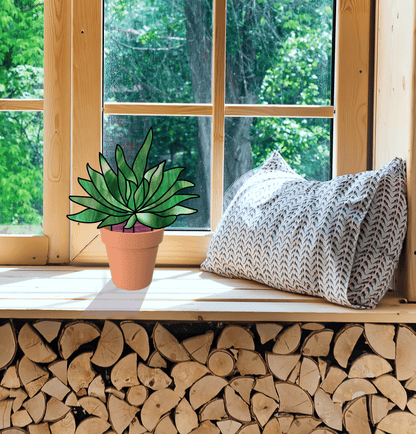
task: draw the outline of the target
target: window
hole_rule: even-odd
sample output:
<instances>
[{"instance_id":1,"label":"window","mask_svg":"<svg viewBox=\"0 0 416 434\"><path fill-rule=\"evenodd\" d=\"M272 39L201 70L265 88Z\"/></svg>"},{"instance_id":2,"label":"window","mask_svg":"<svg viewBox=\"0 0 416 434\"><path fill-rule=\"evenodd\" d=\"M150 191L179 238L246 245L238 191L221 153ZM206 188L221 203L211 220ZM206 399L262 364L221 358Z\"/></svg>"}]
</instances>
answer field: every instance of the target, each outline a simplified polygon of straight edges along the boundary
<instances>
[{"instance_id":1,"label":"window","mask_svg":"<svg viewBox=\"0 0 416 434\"><path fill-rule=\"evenodd\" d=\"M188 229L181 222L177 231L167 231L159 252L159 263L197 265L202 262L212 232L221 217L224 191L254 163L258 165L278 137L284 136L287 150L292 144L313 143L313 147L298 156L300 172L308 166L307 176L326 180L330 175L329 138L333 131L334 152L332 166L333 175L367 169L367 131L369 40L369 7L347 8L344 1L336 2L336 53L332 52L331 38L334 9L330 0L291 1L181 0L89 0L73 0L71 17L70 8L57 0L45 1L45 88L44 223L43 232L49 241L48 258L49 263L106 263L106 254L95 225L82 225L68 221L70 185L72 194L83 194L76 180L86 175L86 162L98 168L98 152L110 153L116 139L134 149L149 125L160 125L160 136L175 135L175 149L157 150L165 153L171 161L190 161L197 154L199 165L185 164L195 178L204 202L199 217ZM283 81L291 75L304 76L295 92ZM290 49L289 42L300 45L305 55ZM335 105L331 94L331 80L335 80ZM146 76L143 71L143 57L149 59ZM318 21L321 27L313 34L310 30ZM335 73L331 69L331 56L335 56ZM357 148L351 152L351 133ZM169 90L160 88L169 80ZM315 163L305 166L301 159ZM276 52L283 61L277 64ZM317 34L330 35L321 40ZM153 142L158 143L158 131ZM9 242L16 245L16 237Z\"/></svg>"}]
</instances>

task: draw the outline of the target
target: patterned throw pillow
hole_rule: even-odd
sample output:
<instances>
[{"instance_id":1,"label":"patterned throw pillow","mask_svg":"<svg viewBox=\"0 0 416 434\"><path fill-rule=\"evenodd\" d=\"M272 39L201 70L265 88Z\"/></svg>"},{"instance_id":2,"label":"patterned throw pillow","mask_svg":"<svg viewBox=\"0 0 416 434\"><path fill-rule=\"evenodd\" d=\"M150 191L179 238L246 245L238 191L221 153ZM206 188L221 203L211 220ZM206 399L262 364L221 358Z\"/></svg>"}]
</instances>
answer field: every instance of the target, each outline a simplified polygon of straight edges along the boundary
<instances>
[{"instance_id":1,"label":"patterned throw pillow","mask_svg":"<svg viewBox=\"0 0 416 434\"><path fill-rule=\"evenodd\" d=\"M244 278L257 281L281 290L322 297L331 302L354 308L374 308L387 291L403 245L407 223L406 182L405 161L396 158L379 170L341 176L327 182L307 181L295 173L282 158L276 150L261 167L240 188L224 214L214 234L209 246L206 259L201 266L202 270L216 273L227 277Z\"/></svg>"}]
</instances>

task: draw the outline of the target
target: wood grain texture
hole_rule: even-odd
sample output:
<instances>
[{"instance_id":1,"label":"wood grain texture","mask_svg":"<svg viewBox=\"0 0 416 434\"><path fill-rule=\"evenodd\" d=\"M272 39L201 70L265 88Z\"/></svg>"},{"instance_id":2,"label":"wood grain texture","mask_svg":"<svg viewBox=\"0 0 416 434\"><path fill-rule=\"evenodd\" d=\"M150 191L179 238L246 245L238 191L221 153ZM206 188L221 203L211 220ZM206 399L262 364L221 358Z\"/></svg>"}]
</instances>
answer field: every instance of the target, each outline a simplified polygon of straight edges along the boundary
<instances>
[{"instance_id":1,"label":"wood grain texture","mask_svg":"<svg viewBox=\"0 0 416 434\"><path fill-rule=\"evenodd\" d=\"M396 156L406 160L407 170L408 222L408 230L403 253L399 267L396 286L409 301L416 301L416 234L415 199L416 179L414 175L414 158L416 150L416 97L415 93L416 45L416 6L414 2L401 2L397 0L378 0L376 21L376 54L375 113L374 134L375 144L374 157L375 169L379 168Z\"/></svg>"},{"instance_id":2,"label":"wood grain texture","mask_svg":"<svg viewBox=\"0 0 416 434\"><path fill-rule=\"evenodd\" d=\"M30 100L6 99L0 99L0 111L42 111L44 108L44 100L40 100L36 99ZM46 76L45 79L46 82Z\"/></svg>"},{"instance_id":3,"label":"wood grain texture","mask_svg":"<svg viewBox=\"0 0 416 434\"><path fill-rule=\"evenodd\" d=\"M306 106L298 105L256 105L234 104L225 104L225 116L234 116L239 117L243 116L254 117L279 117L302 118L334 118L334 106L316 106L310 105Z\"/></svg>"},{"instance_id":4,"label":"wood grain texture","mask_svg":"<svg viewBox=\"0 0 416 434\"><path fill-rule=\"evenodd\" d=\"M161 115L168 116L212 116L212 104L175 104L141 103L104 103L104 114L109 115L138 115L157 116Z\"/></svg>"},{"instance_id":5,"label":"wood grain texture","mask_svg":"<svg viewBox=\"0 0 416 434\"><path fill-rule=\"evenodd\" d=\"M367 169L368 87L370 36L370 0L339 0L337 4L336 44L337 48L335 55L335 90L336 112L334 126L334 176L363 171Z\"/></svg>"},{"instance_id":6,"label":"wood grain texture","mask_svg":"<svg viewBox=\"0 0 416 434\"><path fill-rule=\"evenodd\" d=\"M156 268L151 286L141 291L124 291L113 285L109 268L61 267L32 267L22 268L0 267L0 283L2 290L0 297L0 318L79 318L90 319L95 318L197 321L271 321L296 321L300 318L304 321L396 323L416 323L416 305L402 304L397 296L388 295L382 300L377 308L372 310L356 310L335 305L315 297L311 297L279 291L258 283L239 279L228 279L193 268Z\"/></svg>"},{"instance_id":7,"label":"wood grain texture","mask_svg":"<svg viewBox=\"0 0 416 434\"><path fill-rule=\"evenodd\" d=\"M90 0L86 2L82 0L74 0L72 8L73 19L72 40L72 153L71 195L83 195L83 191L77 182L78 177L88 178L86 167L87 163L96 170L99 168L99 152L101 152L102 134L102 0ZM98 233L95 225L81 224L71 221L71 259ZM71 213L81 211L83 207L71 203Z\"/></svg>"},{"instance_id":8,"label":"wood grain texture","mask_svg":"<svg viewBox=\"0 0 416 434\"><path fill-rule=\"evenodd\" d=\"M44 265L47 263L48 247L49 239L44 235L3 235L1 238L0 261L0 265L12 265L16 264L23 265Z\"/></svg>"},{"instance_id":9,"label":"wood grain texture","mask_svg":"<svg viewBox=\"0 0 416 434\"><path fill-rule=\"evenodd\" d=\"M225 48L226 26L226 0L214 0L213 35L213 71L212 84L213 94L212 99L213 103L212 142L211 185L211 229L214 230L219 222L222 214L223 202L224 178L224 136L225 122L224 118L225 108L225 77L226 59Z\"/></svg>"},{"instance_id":10,"label":"wood grain texture","mask_svg":"<svg viewBox=\"0 0 416 434\"><path fill-rule=\"evenodd\" d=\"M44 167L43 171L44 181L43 232L49 239L48 262L53 263L66 263L69 259L69 222L66 216L69 212L70 177L71 145L71 9L70 3L64 0L45 0L44 71L45 76L44 83Z\"/></svg>"}]
</instances>

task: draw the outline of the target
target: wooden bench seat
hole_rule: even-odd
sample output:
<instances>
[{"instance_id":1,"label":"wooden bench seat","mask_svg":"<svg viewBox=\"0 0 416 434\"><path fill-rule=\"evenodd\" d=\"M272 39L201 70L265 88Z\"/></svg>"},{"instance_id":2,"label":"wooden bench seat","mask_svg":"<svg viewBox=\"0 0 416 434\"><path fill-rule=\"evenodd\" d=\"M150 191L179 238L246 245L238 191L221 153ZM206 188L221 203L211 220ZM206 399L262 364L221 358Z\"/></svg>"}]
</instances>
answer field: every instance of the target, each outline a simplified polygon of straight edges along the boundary
<instances>
[{"instance_id":1,"label":"wooden bench seat","mask_svg":"<svg viewBox=\"0 0 416 434\"><path fill-rule=\"evenodd\" d=\"M317 298L279 291L258 283L240 279L228 279L209 273L202 272L197 268L156 268L151 286L141 291L125 291L116 287L112 282L109 267L86 268L70 266L46 266L44 267L0 267L0 318L51 318L130 319L159 321L237 321L241 322L260 321L304 321L353 322L416 323L416 305L408 303L402 298L393 293L388 293L375 310L359 310L338 306Z\"/></svg>"}]
</instances>

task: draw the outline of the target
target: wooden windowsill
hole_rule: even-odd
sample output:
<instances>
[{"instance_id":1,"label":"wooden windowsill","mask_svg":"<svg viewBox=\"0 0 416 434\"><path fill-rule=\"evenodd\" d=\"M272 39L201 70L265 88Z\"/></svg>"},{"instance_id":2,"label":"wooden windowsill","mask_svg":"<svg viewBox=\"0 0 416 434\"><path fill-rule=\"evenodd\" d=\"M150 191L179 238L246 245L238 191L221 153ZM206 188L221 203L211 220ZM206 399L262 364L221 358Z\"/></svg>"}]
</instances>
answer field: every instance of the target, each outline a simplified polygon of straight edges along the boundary
<instances>
[{"instance_id":1,"label":"wooden windowsill","mask_svg":"<svg viewBox=\"0 0 416 434\"><path fill-rule=\"evenodd\" d=\"M0 317L4 318L121 319L184 321L296 321L416 323L416 305L403 303L403 299L393 294L388 294L374 310L357 310L334 305L318 298L293 294L272 289L264 285L240 279L228 279L210 273L202 272L197 268L157 268L154 273L152 284L147 288L139 291L127 291L117 288L112 282L109 267L44 266L38 267L0 267Z\"/></svg>"}]
</instances>

